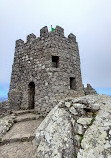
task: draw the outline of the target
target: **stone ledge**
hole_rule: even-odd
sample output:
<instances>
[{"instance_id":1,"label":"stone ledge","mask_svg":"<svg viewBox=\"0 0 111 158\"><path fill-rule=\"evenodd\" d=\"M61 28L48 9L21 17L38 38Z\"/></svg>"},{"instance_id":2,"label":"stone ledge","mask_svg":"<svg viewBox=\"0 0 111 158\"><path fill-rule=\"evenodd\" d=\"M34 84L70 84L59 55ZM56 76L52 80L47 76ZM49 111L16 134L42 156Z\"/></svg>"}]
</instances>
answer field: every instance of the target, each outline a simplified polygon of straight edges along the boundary
<instances>
[{"instance_id":1,"label":"stone ledge","mask_svg":"<svg viewBox=\"0 0 111 158\"><path fill-rule=\"evenodd\" d=\"M20 110L16 111L13 111L13 114L17 115L16 116L29 113L34 113L34 110Z\"/></svg>"},{"instance_id":2,"label":"stone ledge","mask_svg":"<svg viewBox=\"0 0 111 158\"><path fill-rule=\"evenodd\" d=\"M21 137L20 135L16 135L16 136L10 139L4 139L0 142L0 146L5 144L17 142L27 142L32 141L35 137L33 133L33 135L27 134L25 134Z\"/></svg>"}]
</instances>

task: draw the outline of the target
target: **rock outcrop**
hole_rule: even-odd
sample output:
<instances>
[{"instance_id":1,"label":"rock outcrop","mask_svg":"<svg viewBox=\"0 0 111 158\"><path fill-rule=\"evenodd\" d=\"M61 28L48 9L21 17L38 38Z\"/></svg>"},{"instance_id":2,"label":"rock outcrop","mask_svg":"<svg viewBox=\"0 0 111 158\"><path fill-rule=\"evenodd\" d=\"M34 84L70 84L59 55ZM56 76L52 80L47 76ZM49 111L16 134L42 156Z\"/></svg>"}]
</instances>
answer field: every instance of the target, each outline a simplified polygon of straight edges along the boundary
<instances>
[{"instance_id":1,"label":"rock outcrop","mask_svg":"<svg viewBox=\"0 0 111 158\"><path fill-rule=\"evenodd\" d=\"M111 97L110 97L103 95L91 95L89 96L81 97L73 99L67 99L64 101L61 100L57 106L51 111L36 131L36 147L37 145L36 154L37 158L92 158L111 158Z\"/></svg>"},{"instance_id":2,"label":"rock outcrop","mask_svg":"<svg viewBox=\"0 0 111 158\"><path fill-rule=\"evenodd\" d=\"M84 138L81 144L81 148L78 154L78 158L111 158L111 97L109 97L103 96L105 97L100 97L99 103L100 105L100 110L97 116L96 117L94 122L90 128L85 132L84 137Z\"/></svg>"}]
</instances>

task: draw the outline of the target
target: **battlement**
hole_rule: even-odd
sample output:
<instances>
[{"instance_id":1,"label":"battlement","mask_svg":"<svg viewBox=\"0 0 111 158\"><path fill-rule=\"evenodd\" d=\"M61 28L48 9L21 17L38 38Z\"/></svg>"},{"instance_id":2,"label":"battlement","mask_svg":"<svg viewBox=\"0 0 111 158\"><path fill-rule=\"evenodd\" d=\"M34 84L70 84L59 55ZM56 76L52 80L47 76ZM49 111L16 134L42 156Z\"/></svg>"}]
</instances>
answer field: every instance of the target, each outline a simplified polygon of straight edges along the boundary
<instances>
[{"instance_id":1,"label":"battlement","mask_svg":"<svg viewBox=\"0 0 111 158\"><path fill-rule=\"evenodd\" d=\"M59 35L64 36L64 29L62 27L58 26L57 25L54 32L58 34ZM42 36L46 36L48 33L48 27L46 26L44 27L40 30L40 38Z\"/></svg>"},{"instance_id":2,"label":"battlement","mask_svg":"<svg viewBox=\"0 0 111 158\"><path fill-rule=\"evenodd\" d=\"M74 34L70 33L68 36L68 39L73 40L71 41L76 42L76 36Z\"/></svg>"},{"instance_id":3,"label":"battlement","mask_svg":"<svg viewBox=\"0 0 111 158\"><path fill-rule=\"evenodd\" d=\"M23 46L24 45L24 41L21 39L17 40L16 40L15 44L17 48L18 47Z\"/></svg>"},{"instance_id":4,"label":"battlement","mask_svg":"<svg viewBox=\"0 0 111 158\"><path fill-rule=\"evenodd\" d=\"M55 32L61 36L64 36L64 29L62 27L58 26L56 26L55 31Z\"/></svg>"},{"instance_id":5,"label":"battlement","mask_svg":"<svg viewBox=\"0 0 111 158\"><path fill-rule=\"evenodd\" d=\"M64 38L70 42L76 43L76 36L74 34L70 33L67 38L66 36L65 38L64 33L64 29L61 27L60 26L56 26L55 30L53 31L55 32L48 31L48 27L46 26L40 29L40 37L38 37L38 40L42 38L42 37L47 38L50 36L59 36L60 38ZM27 35L26 43L31 43L32 42L37 39L36 34L35 36L32 32L31 34ZM16 41L16 47L19 47L24 45L25 43L22 39L20 39Z\"/></svg>"},{"instance_id":6,"label":"battlement","mask_svg":"<svg viewBox=\"0 0 111 158\"><path fill-rule=\"evenodd\" d=\"M40 37L43 36L47 35L48 33L48 27L46 26L42 28L41 27L40 33Z\"/></svg>"},{"instance_id":7,"label":"battlement","mask_svg":"<svg viewBox=\"0 0 111 158\"><path fill-rule=\"evenodd\" d=\"M36 38L36 34L35 36L32 32L32 34L29 34L27 37L27 42L31 42L35 40Z\"/></svg>"}]
</instances>

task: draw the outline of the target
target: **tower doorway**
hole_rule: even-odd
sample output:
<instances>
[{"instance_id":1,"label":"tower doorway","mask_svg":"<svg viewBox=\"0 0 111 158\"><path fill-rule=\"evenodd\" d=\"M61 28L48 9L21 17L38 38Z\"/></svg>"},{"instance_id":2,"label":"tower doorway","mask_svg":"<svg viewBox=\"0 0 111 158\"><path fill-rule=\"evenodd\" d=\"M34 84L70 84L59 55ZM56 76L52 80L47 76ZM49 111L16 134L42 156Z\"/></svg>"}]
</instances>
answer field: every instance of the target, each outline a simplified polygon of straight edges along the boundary
<instances>
[{"instance_id":1,"label":"tower doorway","mask_svg":"<svg viewBox=\"0 0 111 158\"><path fill-rule=\"evenodd\" d=\"M29 109L34 109L35 101L35 86L34 82L30 82L28 86L28 102L29 106L28 104Z\"/></svg>"}]
</instances>

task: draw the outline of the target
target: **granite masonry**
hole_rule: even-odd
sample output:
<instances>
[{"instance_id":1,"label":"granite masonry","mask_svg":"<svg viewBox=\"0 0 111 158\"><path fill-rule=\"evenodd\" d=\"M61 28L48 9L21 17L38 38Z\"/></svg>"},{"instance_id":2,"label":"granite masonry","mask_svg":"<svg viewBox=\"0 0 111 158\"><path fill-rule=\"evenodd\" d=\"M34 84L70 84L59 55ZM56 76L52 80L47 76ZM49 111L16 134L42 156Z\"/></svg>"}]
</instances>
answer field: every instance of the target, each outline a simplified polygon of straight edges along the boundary
<instances>
[{"instance_id":1,"label":"granite masonry","mask_svg":"<svg viewBox=\"0 0 111 158\"><path fill-rule=\"evenodd\" d=\"M86 85L88 86L84 88L85 95L92 95L97 94L97 93L93 87L89 84Z\"/></svg>"},{"instance_id":2,"label":"granite masonry","mask_svg":"<svg viewBox=\"0 0 111 158\"><path fill-rule=\"evenodd\" d=\"M81 77L80 60L78 45L76 41L76 36L71 33L67 39L64 35L64 29L59 26L56 26L55 31L48 32L47 25L40 30L40 37L37 37L33 34L28 35L26 43L20 39L16 41L14 61L12 68L11 80L9 94L9 103L12 109L35 109L38 113L46 115L57 103L60 99L64 99L67 97L77 97L85 95Z\"/></svg>"}]
</instances>

